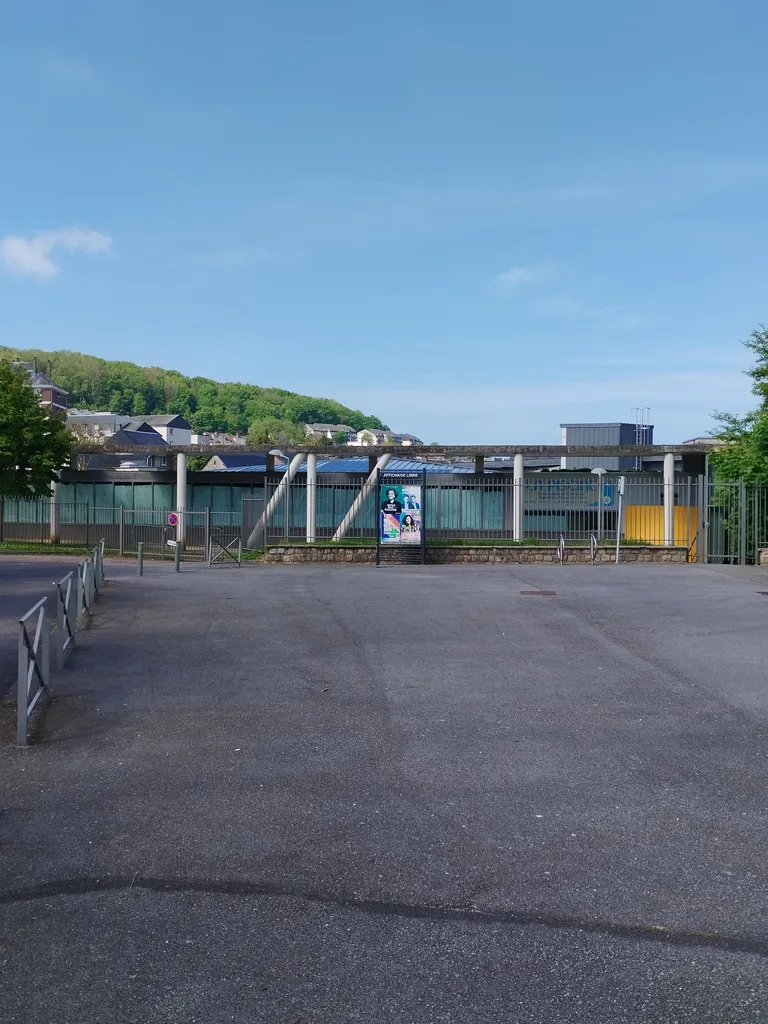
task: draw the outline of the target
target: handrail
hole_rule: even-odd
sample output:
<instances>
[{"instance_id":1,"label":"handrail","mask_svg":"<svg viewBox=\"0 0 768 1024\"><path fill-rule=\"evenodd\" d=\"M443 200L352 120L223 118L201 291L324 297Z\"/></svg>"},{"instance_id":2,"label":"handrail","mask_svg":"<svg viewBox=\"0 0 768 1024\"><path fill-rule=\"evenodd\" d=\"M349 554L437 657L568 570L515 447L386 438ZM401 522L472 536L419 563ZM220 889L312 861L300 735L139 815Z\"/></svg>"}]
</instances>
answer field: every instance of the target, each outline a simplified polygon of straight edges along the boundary
<instances>
[{"instance_id":1,"label":"handrail","mask_svg":"<svg viewBox=\"0 0 768 1024\"><path fill-rule=\"evenodd\" d=\"M28 720L43 692L49 686L50 670L50 625L48 617L48 597L43 597L19 619L18 648L17 705L17 745L28 746ZM35 616L34 634L31 634L27 624ZM37 687L31 700L30 699L36 681Z\"/></svg>"}]
</instances>

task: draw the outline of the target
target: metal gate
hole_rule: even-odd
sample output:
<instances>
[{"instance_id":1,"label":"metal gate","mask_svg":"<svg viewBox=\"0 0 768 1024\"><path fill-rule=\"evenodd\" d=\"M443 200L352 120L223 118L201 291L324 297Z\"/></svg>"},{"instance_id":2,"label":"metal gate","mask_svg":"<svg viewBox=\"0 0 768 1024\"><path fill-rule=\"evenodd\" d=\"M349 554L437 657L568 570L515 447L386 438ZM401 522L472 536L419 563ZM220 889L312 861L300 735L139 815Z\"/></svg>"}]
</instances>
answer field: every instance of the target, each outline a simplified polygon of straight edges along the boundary
<instances>
[{"instance_id":1,"label":"metal gate","mask_svg":"<svg viewBox=\"0 0 768 1024\"><path fill-rule=\"evenodd\" d=\"M748 565L757 563L759 549L768 548L768 484L748 484L743 481L725 482L712 481L707 484L706 526L707 530L707 562L715 564Z\"/></svg>"}]
</instances>

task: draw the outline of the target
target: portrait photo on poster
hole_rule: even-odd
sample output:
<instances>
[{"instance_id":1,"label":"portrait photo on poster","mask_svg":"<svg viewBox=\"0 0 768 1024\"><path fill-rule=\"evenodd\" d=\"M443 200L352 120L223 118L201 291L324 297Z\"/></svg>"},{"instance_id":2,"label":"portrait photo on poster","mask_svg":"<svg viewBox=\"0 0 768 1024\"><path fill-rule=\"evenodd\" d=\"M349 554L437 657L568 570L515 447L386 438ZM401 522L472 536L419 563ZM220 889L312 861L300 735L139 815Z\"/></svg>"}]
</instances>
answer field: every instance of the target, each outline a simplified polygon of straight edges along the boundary
<instances>
[{"instance_id":1,"label":"portrait photo on poster","mask_svg":"<svg viewBox=\"0 0 768 1024\"><path fill-rule=\"evenodd\" d=\"M380 544L405 543L412 544L421 542L422 523L421 516L421 487L418 485L382 484L380 490Z\"/></svg>"}]
</instances>

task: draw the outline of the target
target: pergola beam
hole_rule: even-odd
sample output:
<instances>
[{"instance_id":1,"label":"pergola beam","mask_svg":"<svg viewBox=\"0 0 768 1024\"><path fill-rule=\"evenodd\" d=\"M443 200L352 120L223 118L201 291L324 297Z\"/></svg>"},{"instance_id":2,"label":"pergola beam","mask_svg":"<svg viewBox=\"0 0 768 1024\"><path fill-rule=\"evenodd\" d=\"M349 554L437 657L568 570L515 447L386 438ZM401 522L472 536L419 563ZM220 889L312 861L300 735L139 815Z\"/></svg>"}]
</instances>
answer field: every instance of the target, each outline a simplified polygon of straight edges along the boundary
<instances>
[{"instance_id":1,"label":"pergola beam","mask_svg":"<svg viewBox=\"0 0 768 1024\"><path fill-rule=\"evenodd\" d=\"M704 454L711 452L712 446L705 444L633 445L594 445L485 445L379 446L352 447L346 446L291 446L292 453L314 454L324 458L348 458L365 457L377 459L385 454L412 459L424 459L429 457L483 459L520 454L524 456L551 458L572 457L625 457ZM252 454L267 456L275 446L224 445L112 446L108 444L78 444L73 451L79 454L132 454L197 455Z\"/></svg>"}]
</instances>

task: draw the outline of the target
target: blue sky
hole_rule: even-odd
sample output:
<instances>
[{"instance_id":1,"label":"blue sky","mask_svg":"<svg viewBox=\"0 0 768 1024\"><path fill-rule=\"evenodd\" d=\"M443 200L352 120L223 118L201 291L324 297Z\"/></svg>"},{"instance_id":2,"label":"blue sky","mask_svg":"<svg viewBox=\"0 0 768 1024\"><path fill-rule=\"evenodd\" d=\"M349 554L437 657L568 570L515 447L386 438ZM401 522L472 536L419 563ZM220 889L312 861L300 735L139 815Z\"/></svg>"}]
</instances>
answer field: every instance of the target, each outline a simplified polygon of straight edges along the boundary
<instances>
[{"instance_id":1,"label":"blue sky","mask_svg":"<svg viewBox=\"0 0 768 1024\"><path fill-rule=\"evenodd\" d=\"M187 1L6 0L0 22L0 335L2 343L74 350L332 397L380 416L394 428L446 443L556 442L561 421L632 419L633 406L650 406L658 440L678 440L710 430L713 408L744 411L752 405L741 339L768 316L768 136L766 124L768 8L752 0L734 6L708 0L540 2L450 0L369 4L359 0Z\"/></svg>"}]
</instances>

